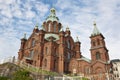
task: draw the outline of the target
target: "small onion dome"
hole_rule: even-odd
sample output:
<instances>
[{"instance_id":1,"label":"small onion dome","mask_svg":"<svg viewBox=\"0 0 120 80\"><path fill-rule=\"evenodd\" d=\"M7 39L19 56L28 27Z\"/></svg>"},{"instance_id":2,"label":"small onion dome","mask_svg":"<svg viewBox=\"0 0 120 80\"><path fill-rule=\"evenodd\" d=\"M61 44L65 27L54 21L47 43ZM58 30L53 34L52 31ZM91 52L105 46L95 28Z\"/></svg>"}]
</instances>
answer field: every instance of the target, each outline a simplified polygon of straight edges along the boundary
<instances>
[{"instance_id":1,"label":"small onion dome","mask_svg":"<svg viewBox=\"0 0 120 80\"><path fill-rule=\"evenodd\" d=\"M80 42L78 37L77 35L75 42Z\"/></svg>"},{"instance_id":2,"label":"small onion dome","mask_svg":"<svg viewBox=\"0 0 120 80\"><path fill-rule=\"evenodd\" d=\"M34 29L38 29L38 23L37 23Z\"/></svg>"},{"instance_id":3,"label":"small onion dome","mask_svg":"<svg viewBox=\"0 0 120 80\"><path fill-rule=\"evenodd\" d=\"M66 31L70 31L68 25L66 28Z\"/></svg>"},{"instance_id":4,"label":"small onion dome","mask_svg":"<svg viewBox=\"0 0 120 80\"><path fill-rule=\"evenodd\" d=\"M28 39L26 37L26 33L25 32L22 39Z\"/></svg>"}]
</instances>

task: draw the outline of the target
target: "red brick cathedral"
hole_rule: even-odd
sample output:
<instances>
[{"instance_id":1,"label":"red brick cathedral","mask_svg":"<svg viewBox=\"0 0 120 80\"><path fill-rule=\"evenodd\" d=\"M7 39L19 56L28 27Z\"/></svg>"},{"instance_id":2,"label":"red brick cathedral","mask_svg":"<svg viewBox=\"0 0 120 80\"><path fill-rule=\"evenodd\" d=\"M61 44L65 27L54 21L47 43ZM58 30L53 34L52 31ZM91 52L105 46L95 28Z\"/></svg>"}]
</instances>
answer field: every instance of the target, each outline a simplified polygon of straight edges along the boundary
<instances>
[{"instance_id":1,"label":"red brick cathedral","mask_svg":"<svg viewBox=\"0 0 120 80\"><path fill-rule=\"evenodd\" d=\"M88 59L81 54L81 49L80 51L81 46L81 42L80 42L77 37L75 41L74 41L71 35L71 33L68 27L67 27L65 31L63 30L62 25L59 21L58 17L56 17L56 13L54 8L52 8L51 7L50 14L43 23L42 25L42 29L38 29L38 26L35 26L32 33L28 39L27 40L25 35L24 38L21 39L21 46L18 53L18 57L19 61L22 61L41 68L50 71L54 71L60 73L74 73L78 75L90 76L96 80L105 80L110 71L110 67L109 56L108 51L106 47L104 37L99 31L96 26L96 23L94 23L94 29L91 35L90 34L91 44L90 52L91 54L91 60Z\"/></svg>"}]
</instances>

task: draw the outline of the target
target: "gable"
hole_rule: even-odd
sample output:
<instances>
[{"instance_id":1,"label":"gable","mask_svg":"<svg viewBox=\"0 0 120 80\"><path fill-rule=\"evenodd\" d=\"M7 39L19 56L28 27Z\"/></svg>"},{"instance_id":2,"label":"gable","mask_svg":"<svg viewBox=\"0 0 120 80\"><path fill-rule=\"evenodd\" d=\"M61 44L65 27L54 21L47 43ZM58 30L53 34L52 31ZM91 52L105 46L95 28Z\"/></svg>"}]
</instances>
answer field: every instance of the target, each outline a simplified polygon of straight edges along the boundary
<instances>
[{"instance_id":1,"label":"gable","mask_svg":"<svg viewBox=\"0 0 120 80\"><path fill-rule=\"evenodd\" d=\"M106 68L106 64L100 61L97 61L91 64L93 72L94 73L104 73Z\"/></svg>"},{"instance_id":2,"label":"gable","mask_svg":"<svg viewBox=\"0 0 120 80\"><path fill-rule=\"evenodd\" d=\"M39 33L34 33L33 35L33 32L29 38L28 38L26 43L25 44L25 48L30 48L32 40L33 39L38 40L38 37Z\"/></svg>"}]
</instances>

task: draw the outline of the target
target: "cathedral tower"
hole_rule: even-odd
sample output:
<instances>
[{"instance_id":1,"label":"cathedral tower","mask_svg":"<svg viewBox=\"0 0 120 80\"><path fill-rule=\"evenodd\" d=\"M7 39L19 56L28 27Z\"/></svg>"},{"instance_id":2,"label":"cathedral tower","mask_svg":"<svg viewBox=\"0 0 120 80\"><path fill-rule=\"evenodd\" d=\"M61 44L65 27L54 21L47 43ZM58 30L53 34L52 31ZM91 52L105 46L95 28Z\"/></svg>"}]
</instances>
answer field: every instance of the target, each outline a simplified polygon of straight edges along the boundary
<instances>
[{"instance_id":1,"label":"cathedral tower","mask_svg":"<svg viewBox=\"0 0 120 80\"><path fill-rule=\"evenodd\" d=\"M28 39L21 39L21 47L18 53L19 60L35 66L40 67L45 70L58 72L61 73L66 73L70 72L70 63L71 59L76 58L80 58L81 56L80 45L80 41L79 43L78 37L76 42L74 42L73 38L72 38L70 29L67 27L65 32L62 28L62 25L59 20L57 16L56 15L56 10L53 8L50 9L50 14L43 23L41 28L40 31L37 24L35 27L32 33Z\"/></svg>"},{"instance_id":2,"label":"cathedral tower","mask_svg":"<svg viewBox=\"0 0 120 80\"><path fill-rule=\"evenodd\" d=\"M106 47L104 39L105 39L103 35L101 34L97 28L95 21L94 23L94 29L92 33L90 38L91 40L91 47L90 52L91 50L91 56L92 62L97 61L95 60L100 60L104 62L107 62L109 59L108 51Z\"/></svg>"},{"instance_id":3,"label":"cathedral tower","mask_svg":"<svg viewBox=\"0 0 120 80\"><path fill-rule=\"evenodd\" d=\"M27 41L26 37L26 33L25 33L23 38L21 40L21 44L18 54L18 59L21 60L22 60L22 59L24 55L23 53L26 41Z\"/></svg>"},{"instance_id":4,"label":"cathedral tower","mask_svg":"<svg viewBox=\"0 0 120 80\"><path fill-rule=\"evenodd\" d=\"M97 28L95 21L94 24L94 29L90 37L91 41L91 50L90 48L91 54L91 73L93 76L94 74L93 79L98 80L105 80L107 78L105 74L111 74L110 73L110 68L111 66L110 65L108 51L105 44L105 40L103 39L105 39L103 35L101 34ZM110 75L106 75L108 76Z\"/></svg>"}]
</instances>

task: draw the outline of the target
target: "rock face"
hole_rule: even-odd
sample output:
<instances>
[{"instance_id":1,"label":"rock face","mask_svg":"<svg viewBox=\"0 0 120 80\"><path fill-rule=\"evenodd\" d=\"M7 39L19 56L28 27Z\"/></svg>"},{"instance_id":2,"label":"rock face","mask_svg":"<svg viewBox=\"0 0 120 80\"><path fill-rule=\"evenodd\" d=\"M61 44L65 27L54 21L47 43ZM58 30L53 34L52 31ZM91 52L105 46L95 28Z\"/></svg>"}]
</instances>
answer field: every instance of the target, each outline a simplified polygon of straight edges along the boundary
<instances>
[{"instance_id":1,"label":"rock face","mask_svg":"<svg viewBox=\"0 0 120 80\"><path fill-rule=\"evenodd\" d=\"M34 71L32 72L32 70L29 68L30 70L26 69L23 68L22 66L21 67L19 65L13 64L13 63L7 62L8 63L0 64L0 80L3 80L3 79L1 79L2 78L4 77L11 80L14 80L13 77L16 77L16 74L18 76L19 75L19 77L22 75L23 78L23 75L26 77L23 79L22 80L32 80L35 79L35 80L40 79L40 80L44 80L44 78L48 77L48 75L44 75L44 74L41 75L41 74L39 74L35 72ZM28 73L28 75L25 76L25 74L24 73L26 73L27 74ZM23 72L22 72L23 71ZM45 71L44 71L45 72ZM16 79L15 79L16 80ZM17 80L18 80L18 79Z\"/></svg>"},{"instance_id":2,"label":"rock face","mask_svg":"<svg viewBox=\"0 0 120 80\"><path fill-rule=\"evenodd\" d=\"M1 64L0 67L0 76L5 76L10 77L17 71L21 69L23 69L19 67L19 66L12 63L3 63L5 64Z\"/></svg>"}]
</instances>

